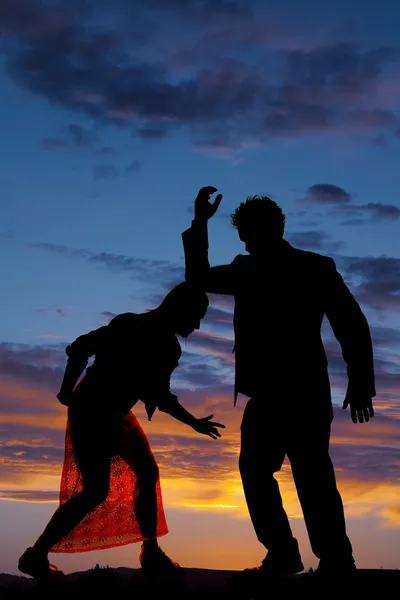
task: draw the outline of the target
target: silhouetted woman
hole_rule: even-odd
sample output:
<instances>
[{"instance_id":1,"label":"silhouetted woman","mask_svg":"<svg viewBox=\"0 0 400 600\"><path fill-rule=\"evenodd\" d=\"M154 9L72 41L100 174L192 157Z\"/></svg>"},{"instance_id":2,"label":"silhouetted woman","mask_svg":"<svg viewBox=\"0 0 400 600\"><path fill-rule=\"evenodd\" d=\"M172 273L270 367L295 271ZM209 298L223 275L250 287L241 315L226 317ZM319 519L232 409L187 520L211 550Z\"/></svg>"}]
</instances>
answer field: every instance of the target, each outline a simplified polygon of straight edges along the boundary
<instances>
[{"instance_id":1,"label":"silhouetted woman","mask_svg":"<svg viewBox=\"0 0 400 600\"><path fill-rule=\"evenodd\" d=\"M27 549L19 561L19 570L37 579L46 579L55 573L48 560L48 552L68 553L102 549L142 541L140 561L143 570L155 572L180 569L179 565L170 559L159 546L156 538L168 532L163 508L158 468L145 434L131 409L140 399L144 402L149 421L157 408L196 430L215 439L221 436L217 428L225 426L210 421L213 415L198 420L182 407L170 390L170 378L179 361L181 349L176 333L185 338L199 327L208 307L207 295L182 282L170 291L156 309L141 314L129 313L117 315L110 323L76 339L66 350L68 360L58 400L68 408L65 454L60 493L60 506L33 547ZM77 386L77 381L86 367L90 356L96 357Z\"/></svg>"}]
</instances>

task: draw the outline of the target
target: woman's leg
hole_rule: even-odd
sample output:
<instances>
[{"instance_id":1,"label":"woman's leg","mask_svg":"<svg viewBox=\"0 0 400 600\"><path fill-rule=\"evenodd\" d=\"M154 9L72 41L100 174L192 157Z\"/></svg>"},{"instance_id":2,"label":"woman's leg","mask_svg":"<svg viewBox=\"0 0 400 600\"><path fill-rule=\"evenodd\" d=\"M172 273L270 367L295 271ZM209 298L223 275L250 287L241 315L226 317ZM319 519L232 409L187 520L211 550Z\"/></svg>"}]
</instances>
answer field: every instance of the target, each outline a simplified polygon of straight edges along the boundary
<instances>
[{"instance_id":1,"label":"woman's leg","mask_svg":"<svg viewBox=\"0 0 400 600\"><path fill-rule=\"evenodd\" d=\"M109 489L111 457L106 435L100 436L100 427L94 435L90 432L94 430L93 423L90 429L85 426L86 422L75 422L71 419L71 431L73 446L82 479L83 490L60 506L53 515L45 529L32 548L25 552L20 559L19 568L24 572L34 577L48 574L49 570L47 556L48 552L80 523L88 513L104 501L107 497Z\"/></svg>"},{"instance_id":2,"label":"woman's leg","mask_svg":"<svg viewBox=\"0 0 400 600\"><path fill-rule=\"evenodd\" d=\"M46 554L60 541L74 529L86 516L89 512L105 501L108 495L110 474L110 458L98 457L91 462L87 461L86 466L86 476L82 475L84 478L84 486L82 491L59 507L53 516L43 532L34 545L35 549L39 550Z\"/></svg>"},{"instance_id":3,"label":"woman's leg","mask_svg":"<svg viewBox=\"0 0 400 600\"><path fill-rule=\"evenodd\" d=\"M123 459L131 467L138 479L138 491L135 506L135 514L144 538L140 555L140 563L144 571L153 572L167 571L180 572L180 565L169 558L159 547L157 539L157 516L158 506L156 485L159 479L159 471L148 441L142 429L138 427L121 435L118 448L118 452Z\"/></svg>"},{"instance_id":4,"label":"woman's leg","mask_svg":"<svg viewBox=\"0 0 400 600\"><path fill-rule=\"evenodd\" d=\"M121 457L131 468L138 479L138 490L135 503L135 515L144 538L147 540L156 539L157 523L157 504L156 485L159 478L159 472L158 467L150 448L149 443L143 431L139 428L123 433L118 442L118 452Z\"/></svg>"}]
</instances>

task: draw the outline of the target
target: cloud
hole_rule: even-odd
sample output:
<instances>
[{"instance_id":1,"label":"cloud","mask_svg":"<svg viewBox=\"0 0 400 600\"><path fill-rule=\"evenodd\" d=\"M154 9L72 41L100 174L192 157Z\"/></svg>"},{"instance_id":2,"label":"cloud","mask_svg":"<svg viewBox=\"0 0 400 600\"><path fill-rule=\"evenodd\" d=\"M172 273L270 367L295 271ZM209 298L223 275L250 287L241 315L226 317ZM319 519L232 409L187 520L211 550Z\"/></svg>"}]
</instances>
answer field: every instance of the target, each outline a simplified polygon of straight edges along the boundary
<instances>
[{"instance_id":1,"label":"cloud","mask_svg":"<svg viewBox=\"0 0 400 600\"><path fill-rule=\"evenodd\" d=\"M56 150L62 148L67 148L72 146L75 149L92 148L97 139L95 134L87 129L75 123L70 123L64 128L63 133L66 137L61 138L59 137L47 137L42 140L42 148L46 150Z\"/></svg>"},{"instance_id":2,"label":"cloud","mask_svg":"<svg viewBox=\"0 0 400 600\"><path fill-rule=\"evenodd\" d=\"M44 251L60 254L66 254L68 253L68 249L66 246L57 244L47 243L36 243L31 245L31 247Z\"/></svg>"},{"instance_id":3,"label":"cloud","mask_svg":"<svg viewBox=\"0 0 400 600\"><path fill-rule=\"evenodd\" d=\"M109 180L114 179L118 176L118 171L116 167L110 163L106 165L101 165L94 167L93 172L93 176L95 180Z\"/></svg>"},{"instance_id":4,"label":"cloud","mask_svg":"<svg viewBox=\"0 0 400 600\"><path fill-rule=\"evenodd\" d=\"M225 362L225 357L217 354L220 360L215 360L216 352L203 352L200 356L197 354L199 347L190 340L189 346L194 354L187 352L185 348L177 370L174 373L171 380L171 384L174 389L185 390L203 389L208 390L212 389L215 393L218 390L224 389L232 383L233 360L230 365ZM224 365L228 367L224 373Z\"/></svg>"},{"instance_id":5,"label":"cloud","mask_svg":"<svg viewBox=\"0 0 400 600\"><path fill-rule=\"evenodd\" d=\"M231 299L211 296L212 307L206 329L189 338L179 366L174 375L172 389L177 391L183 405L198 417L214 413L214 419L227 425L221 441L213 443L167 415L157 412L151 423L147 422L141 402L134 410L144 427L165 478L174 478L183 482L194 481L193 487L177 495L173 502L190 504L201 502L209 507L227 497L226 504L238 504L232 500L232 493L222 489L220 498L215 481L225 482L227 486L239 476L237 463L240 440L241 401L239 407L233 408L233 384L227 380L233 375L232 352L232 331L227 321L231 316ZM50 501L58 497L57 489L63 455L65 409L55 401L54 392L60 381L53 373L60 374L65 362L64 348L58 345L38 346L1 344L0 349L0 369L2 376L0 390L2 411L0 424L1 450L3 457L0 472L2 499L25 501ZM389 398L370 424L357 427L351 421L348 411L336 411L333 427L332 454L340 486L346 500L356 511L364 502L383 510L395 505L399 492L394 483L398 468L400 420L388 415L395 402ZM383 376L394 374L393 365L388 362L400 346L400 335L397 329L373 326L372 332ZM289 466L285 466L279 477L287 495L292 485ZM42 478L53 482L55 491L42 493L40 489ZM334 367L342 371L340 383L344 383L344 365L334 353ZM196 484L201 479L205 484L204 493L197 494ZM210 331L208 327L222 328L223 334ZM399 394L398 377L392 380ZM104 311L103 316L113 316L112 312Z\"/></svg>"},{"instance_id":6,"label":"cloud","mask_svg":"<svg viewBox=\"0 0 400 600\"><path fill-rule=\"evenodd\" d=\"M371 213L371 219L375 220L378 219L398 220L400 217L400 210L397 206L379 203L368 203L367 205L363 205L362 208L367 212Z\"/></svg>"},{"instance_id":7,"label":"cloud","mask_svg":"<svg viewBox=\"0 0 400 600\"><path fill-rule=\"evenodd\" d=\"M31 346L23 344L13 344L2 342L0 345L0 369L2 378L10 378L24 381L28 381L32 384L43 385L52 390L56 389L60 385L65 367L65 360L64 345L58 346ZM11 405L9 409L14 410L15 407Z\"/></svg>"},{"instance_id":8,"label":"cloud","mask_svg":"<svg viewBox=\"0 0 400 600\"><path fill-rule=\"evenodd\" d=\"M59 492L55 491L27 490L0 490L0 500L6 501L31 502L37 503L48 502L59 502Z\"/></svg>"},{"instance_id":9,"label":"cloud","mask_svg":"<svg viewBox=\"0 0 400 600\"><path fill-rule=\"evenodd\" d=\"M229 313L233 312L233 308L234 304L233 298L230 296L221 295L209 293L208 296L211 307L212 306L219 309L219 310L224 311Z\"/></svg>"},{"instance_id":10,"label":"cloud","mask_svg":"<svg viewBox=\"0 0 400 600\"><path fill-rule=\"evenodd\" d=\"M374 325L370 325L371 334L374 344L380 347L387 348L400 347L400 330L392 328Z\"/></svg>"},{"instance_id":11,"label":"cloud","mask_svg":"<svg viewBox=\"0 0 400 600\"><path fill-rule=\"evenodd\" d=\"M47 313L51 313L55 312L57 315L62 317L66 316L68 308L70 308L66 306L58 306L56 305L50 308L37 308L36 310L37 312L46 314Z\"/></svg>"},{"instance_id":12,"label":"cloud","mask_svg":"<svg viewBox=\"0 0 400 600\"><path fill-rule=\"evenodd\" d=\"M327 183L319 183L311 186L307 189L305 197L299 202L313 204L328 207L330 210L329 215L339 216L346 215L346 219L341 223L345 225L360 225L366 222L366 217L369 217L369 221L386 220L398 220L400 217L400 208L391 204L376 203L358 204L354 202L355 195L350 193L338 186Z\"/></svg>"},{"instance_id":13,"label":"cloud","mask_svg":"<svg viewBox=\"0 0 400 600\"><path fill-rule=\"evenodd\" d=\"M109 311L102 311L101 314L102 320L108 323L108 322L116 316L116 313Z\"/></svg>"},{"instance_id":14,"label":"cloud","mask_svg":"<svg viewBox=\"0 0 400 600\"><path fill-rule=\"evenodd\" d=\"M365 303L378 310L398 310L400 306L400 259L390 257L382 256L380 257L365 257L361 258L343 257L342 261L345 267L348 276L354 278L355 293L358 300Z\"/></svg>"},{"instance_id":15,"label":"cloud","mask_svg":"<svg viewBox=\"0 0 400 600\"><path fill-rule=\"evenodd\" d=\"M311 230L309 231L303 231L288 233L286 237L294 246L313 251L324 251L334 253L344 246L342 241L333 241L331 235L319 230Z\"/></svg>"},{"instance_id":16,"label":"cloud","mask_svg":"<svg viewBox=\"0 0 400 600\"><path fill-rule=\"evenodd\" d=\"M126 128L142 139L155 140L185 128L196 149L229 160L240 161L240 151L265 143L274 137L297 137L313 133L374 130L397 123L397 116L378 99L381 86L397 76L391 68L398 59L397 51L389 45L366 50L350 43L314 47L309 35L295 35L243 2L139 2L136 12L126 0L80 3L56 0L51 7L39 2L26 3L19 1L2 10L2 33L6 40L5 60L8 74L21 86L63 108L88 117L99 124L111 124ZM85 145L88 140L74 129L75 143ZM244 47L256 52L241 52Z\"/></svg>"},{"instance_id":17,"label":"cloud","mask_svg":"<svg viewBox=\"0 0 400 600\"><path fill-rule=\"evenodd\" d=\"M365 223L365 219L354 217L355 218L350 218L343 221L340 224L344 226L357 226L362 225Z\"/></svg>"},{"instance_id":18,"label":"cloud","mask_svg":"<svg viewBox=\"0 0 400 600\"><path fill-rule=\"evenodd\" d=\"M120 271L127 272L133 277L146 282L157 282L162 284L163 290L168 289L180 281L184 281L184 268L180 265L167 260L147 259L114 254L106 252L95 253L85 249L70 249L64 245L60 245L46 242L38 242L30 245L30 247L42 251L58 254L67 257L81 259L95 265L101 265L112 271ZM160 300L162 296L158 294L156 300Z\"/></svg>"},{"instance_id":19,"label":"cloud","mask_svg":"<svg viewBox=\"0 0 400 600\"><path fill-rule=\"evenodd\" d=\"M349 216L340 224L347 225L359 225L370 222L397 220L400 218L400 209L394 205L378 203L369 203L367 204L354 204L341 211L339 210L334 211L330 214L339 215L342 211Z\"/></svg>"},{"instance_id":20,"label":"cloud","mask_svg":"<svg viewBox=\"0 0 400 600\"><path fill-rule=\"evenodd\" d=\"M382 514L384 517L388 518L391 523L400 527L400 505L399 503L395 503L388 506L383 509Z\"/></svg>"},{"instance_id":21,"label":"cloud","mask_svg":"<svg viewBox=\"0 0 400 600\"><path fill-rule=\"evenodd\" d=\"M309 202L319 204L348 204L352 199L352 195L347 192L342 188L333 184L323 183L315 184L308 188L306 198Z\"/></svg>"},{"instance_id":22,"label":"cloud","mask_svg":"<svg viewBox=\"0 0 400 600\"><path fill-rule=\"evenodd\" d=\"M233 324L233 298L231 303L227 304L223 303L220 305L215 300L212 294L208 294L210 303L205 318L202 323L213 326L222 326L231 328Z\"/></svg>"}]
</instances>

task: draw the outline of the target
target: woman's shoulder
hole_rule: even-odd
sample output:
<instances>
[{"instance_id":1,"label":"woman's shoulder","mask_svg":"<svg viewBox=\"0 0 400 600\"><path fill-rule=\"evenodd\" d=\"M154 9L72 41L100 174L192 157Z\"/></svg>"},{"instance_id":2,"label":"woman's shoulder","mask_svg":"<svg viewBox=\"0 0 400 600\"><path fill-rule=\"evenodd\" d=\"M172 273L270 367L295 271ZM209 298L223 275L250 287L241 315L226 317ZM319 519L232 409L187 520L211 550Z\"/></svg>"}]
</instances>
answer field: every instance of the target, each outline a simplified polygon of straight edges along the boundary
<instances>
[{"instance_id":1,"label":"woman's shoulder","mask_svg":"<svg viewBox=\"0 0 400 600\"><path fill-rule=\"evenodd\" d=\"M141 317L144 315L140 314L131 312L127 312L116 315L112 318L108 325L109 328L113 330L128 330L134 328L139 327L142 321Z\"/></svg>"}]
</instances>

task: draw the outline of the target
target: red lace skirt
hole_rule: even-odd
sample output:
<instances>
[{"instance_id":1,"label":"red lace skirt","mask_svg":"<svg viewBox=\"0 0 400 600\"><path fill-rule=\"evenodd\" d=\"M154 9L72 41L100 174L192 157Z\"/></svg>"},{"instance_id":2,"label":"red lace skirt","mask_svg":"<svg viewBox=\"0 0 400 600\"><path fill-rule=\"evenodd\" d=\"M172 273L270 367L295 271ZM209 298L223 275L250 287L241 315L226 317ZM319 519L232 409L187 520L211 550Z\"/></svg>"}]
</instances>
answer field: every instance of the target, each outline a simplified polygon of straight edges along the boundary
<instances>
[{"instance_id":1,"label":"red lace skirt","mask_svg":"<svg viewBox=\"0 0 400 600\"><path fill-rule=\"evenodd\" d=\"M105 549L142 541L146 539L139 526L135 513L135 501L141 486L140 478L136 476L134 470L117 454L113 454L111 461L111 468L109 492L106 500L92 511L64 538L52 548L51 552L58 553L71 553ZM72 440L70 423L73 416L69 408L65 440L65 450L60 491L60 506L77 494L83 489L82 478L80 473ZM135 415L130 411L124 418L119 420L114 428L114 441L128 445L132 442L134 448L138 447L153 457L147 438ZM158 477L156 485L157 507L157 523L156 536L160 537L168 532L162 501L160 481ZM92 431L97 431L97 424L96 419L92 419L93 425ZM97 439L97 444L104 444L104 440Z\"/></svg>"}]
</instances>

